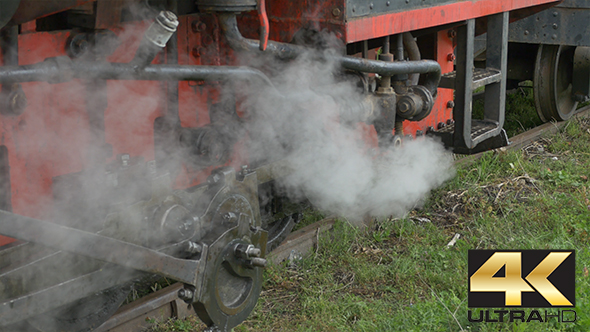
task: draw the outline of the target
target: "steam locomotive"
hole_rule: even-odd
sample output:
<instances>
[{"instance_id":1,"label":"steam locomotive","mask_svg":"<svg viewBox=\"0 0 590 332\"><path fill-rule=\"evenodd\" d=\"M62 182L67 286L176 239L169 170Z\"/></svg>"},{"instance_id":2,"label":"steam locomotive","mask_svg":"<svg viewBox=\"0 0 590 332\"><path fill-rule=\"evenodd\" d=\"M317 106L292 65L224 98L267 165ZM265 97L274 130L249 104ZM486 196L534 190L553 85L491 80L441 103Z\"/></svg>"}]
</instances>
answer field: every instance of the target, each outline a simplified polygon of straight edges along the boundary
<instances>
[{"instance_id":1,"label":"steam locomotive","mask_svg":"<svg viewBox=\"0 0 590 332\"><path fill-rule=\"evenodd\" d=\"M127 296L129 285L142 276L156 274L184 283L178 294L208 326L227 332L247 318L258 300L267 253L287 237L300 215L280 213L284 191L297 191L302 170L319 180L346 167L368 168L355 164L357 157L372 160L386 154L394 164L397 152L420 136L434 136L455 153L473 153L505 145L509 142L503 130L506 88L510 81L529 78L509 70L508 46L518 49L509 59L526 59L528 41L508 42L518 33L509 33L509 23L540 15L560 2L553 0L407 0L403 1L319 0L3 0L0 4L0 87L0 268L0 331L90 331L110 317ZM585 101L589 93L589 63L583 49L566 51L580 76L554 79L538 74L541 91L558 80L557 101L542 92L538 105L560 105L563 100ZM485 109L482 119L472 118L472 91L484 87ZM485 33L485 64L474 66L475 37ZM321 200L321 187L336 187L328 181L319 186L304 186L304 197ZM568 118L571 110L552 109L540 111L545 120ZM556 52L543 45L539 64ZM347 202L359 202L340 191L330 195ZM321 167L313 167L318 156L330 156ZM363 213L384 212L357 204ZM319 143L334 140L329 152ZM396 187L394 180L381 187Z\"/></svg>"}]
</instances>

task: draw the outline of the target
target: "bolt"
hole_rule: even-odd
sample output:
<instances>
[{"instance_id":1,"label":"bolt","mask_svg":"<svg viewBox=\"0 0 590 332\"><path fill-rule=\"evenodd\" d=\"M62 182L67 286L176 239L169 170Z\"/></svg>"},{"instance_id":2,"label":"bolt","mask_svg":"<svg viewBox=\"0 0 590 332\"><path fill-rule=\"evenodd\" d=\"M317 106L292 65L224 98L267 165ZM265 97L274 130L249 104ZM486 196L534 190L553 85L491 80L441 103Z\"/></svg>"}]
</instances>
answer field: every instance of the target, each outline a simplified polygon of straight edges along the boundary
<instances>
[{"instance_id":1,"label":"bolt","mask_svg":"<svg viewBox=\"0 0 590 332\"><path fill-rule=\"evenodd\" d=\"M558 12L554 11L556 12L553 12L553 16L556 17L558 16Z\"/></svg>"},{"instance_id":2,"label":"bolt","mask_svg":"<svg viewBox=\"0 0 590 332\"><path fill-rule=\"evenodd\" d=\"M417 130L415 135L416 137L420 137L424 135L423 131L421 130Z\"/></svg>"},{"instance_id":3,"label":"bolt","mask_svg":"<svg viewBox=\"0 0 590 332\"><path fill-rule=\"evenodd\" d=\"M447 59L450 63L451 62L455 61L456 57L454 54L455 53L450 53L447 55Z\"/></svg>"},{"instance_id":4,"label":"bolt","mask_svg":"<svg viewBox=\"0 0 590 332\"><path fill-rule=\"evenodd\" d=\"M449 100L451 101L448 101L446 106L447 108L451 108L451 109L455 107L455 104L453 100Z\"/></svg>"},{"instance_id":5,"label":"bolt","mask_svg":"<svg viewBox=\"0 0 590 332\"><path fill-rule=\"evenodd\" d=\"M332 11L333 16L335 17L339 17L341 14L341 10L337 7L335 7Z\"/></svg>"},{"instance_id":6,"label":"bolt","mask_svg":"<svg viewBox=\"0 0 590 332\"><path fill-rule=\"evenodd\" d=\"M236 222L238 218L236 214L232 212L228 212L223 215L223 219L227 222L230 223Z\"/></svg>"},{"instance_id":7,"label":"bolt","mask_svg":"<svg viewBox=\"0 0 590 332\"><path fill-rule=\"evenodd\" d=\"M248 165L242 165L241 168L241 174L242 176L246 176L249 172Z\"/></svg>"},{"instance_id":8,"label":"bolt","mask_svg":"<svg viewBox=\"0 0 590 332\"><path fill-rule=\"evenodd\" d=\"M261 253L261 251L260 249L253 246L254 245L249 245L245 252L248 257L260 257Z\"/></svg>"},{"instance_id":9,"label":"bolt","mask_svg":"<svg viewBox=\"0 0 590 332\"><path fill-rule=\"evenodd\" d=\"M177 294L179 298L185 301L192 300L194 293L192 290L184 288L183 288L179 290Z\"/></svg>"},{"instance_id":10,"label":"bolt","mask_svg":"<svg viewBox=\"0 0 590 332\"><path fill-rule=\"evenodd\" d=\"M211 185L212 184L214 184L220 181L221 180L221 176L218 174L211 174L207 179L207 183Z\"/></svg>"},{"instance_id":11,"label":"bolt","mask_svg":"<svg viewBox=\"0 0 590 332\"><path fill-rule=\"evenodd\" d=\"M556 30L558 29L558 24L554 23L552 26L553 29Z\"/></svg>"},{"instance_id":12,"label":"bolt","mask_svg":"<svg viewBox=\"0 0 590 332\"><path fill-rule=\"evenodd\" d=\"M370 3L369 7L371 8L369 9L373 9L374 6L373 3Z\"/></svg>"},{"instance_id":13,"label":"bolt","mask_svg":"<svg viewBox=\"0 0 590 332\"><path fill-rule=\"evenodd\" d=\"M558 39L557 38L557 35L555 34L553 34L551 38L554 40Z\"/></svg>"},{"instance_id":14,"label":"bolt","mask_svg":"<svg viewBox=\"0 0 590 332\"><path fill-rule=\"evenodd\" d=\"M426 130L426 134L433 132L434 132L434 127L430 126L428 126Z\"/></svg>"},{"instance_id":15,"label":"bolt","mask_svg":"<svg viewBox=\"0 0 590 332\"><path fill-rule=\"evenodd\" d=\"M442 122L439 122L437 125L437 129L439 129L439 130L445 127L446 127L446 123Z\"/></svg>"},{"instance_id":16,"label":"bolt","mask_svg":"<svg viewBox=\"0 0 590 332\"><path fill-rule=\"evenodd\" d=\"M454 124L454 120L452 119L447 119L446 124L449 125L453 125Z\"/></svg>"},{"instance_id":17,"label":"bolt","mask_svg":"<svg viewBox=\"0 0 590 332\"><path fill-rule=\"evenodd\" d=\"M127 167L129 166L130 156L129 154L121 154L120 157L121 166L123 167Z\"/></svg>"},{"instance_id":18,"label":"bolt","mask_svg":"<svg viewBox=\"0 0 590 332\"><path fill-rule=\"evenodd\" d=\"M525 36L529 35L529 31L527 30L525 30L524 33Z\"/></svg>"},{"instance_id":19,"label":"bolt","mask_svg":"<svg viewBox=\"0 0 590 332\"><path fill-rule=\"evenodd\" d=\"M253 258L251 261L251 265L256 267L260 267L262 268L266 267L267 263L266 259L256 257L258 258Z\"/></svg>"},{"instance_id":20,"label":"bolt","mask_svg":"<svg viewBox=\"0 0 590 332\"><path fill-rule=\"evenodd\" d=\"M206 29L206 24L203 22L196 20L191 22L191 29L193 33L195 33L203 31Z\"/></svg>"},{"instance_id":21,"label":"bolt","mask_svg":"<svg viewBox=\"0 0 590 332\"><path fill-rule=\"evenodd\" d=\"M200 49L197 47L193 47L191 51L191 55L192 53L193 57L196 57L197 58L201 56Z\"/></svg>"},{"instance_id":22,"label":"bolt","mask_svg":"<svg viewBox=\"0 0 590 332\"><path fill-rule=\"evenodd\" d=\"M202 252L202 246L197 243L190 241L188 241L186 251L191 254L198 254Z\"/></svg>"},{"instance_id":23,"label":"bolt","mask_svg":"<svg viewBox=\"0 0 590 332\"><path fill-rule=\"evenodd\" d=\"M213 44L213 38L211 36L207 35L202 38L203 45L204 44L206 46Z\"/></svg>"},{"instance_id":24,"label":"bolt","mask_svg":"<svg viewBox=\"0 0 590 332\"><path fill-rule=\"evenodd\" d=\"M390 1L387 1L386 4L386 6L390 6Z\"/></svg>"},{"instance_id":25,"label":"bolt","mask_svg":"<svg viewBox=\"0 0 590 332\"><path fill-rule=\"evenodd\" d=\"M409 0L405 0L406 4L410 3L409 2Z\"/></svg>"},{"instance_id":26,"label":"bolt","mask_svg":"<svg viewBox=\"0 0 590 332\"><path fill-rule=\"evenodd\" d=\"M456 30L452 29L450 29L450 31L449 29L447 33L448 37L448 38L452 39L456 37Z\"/></svg>"}]
</instances>

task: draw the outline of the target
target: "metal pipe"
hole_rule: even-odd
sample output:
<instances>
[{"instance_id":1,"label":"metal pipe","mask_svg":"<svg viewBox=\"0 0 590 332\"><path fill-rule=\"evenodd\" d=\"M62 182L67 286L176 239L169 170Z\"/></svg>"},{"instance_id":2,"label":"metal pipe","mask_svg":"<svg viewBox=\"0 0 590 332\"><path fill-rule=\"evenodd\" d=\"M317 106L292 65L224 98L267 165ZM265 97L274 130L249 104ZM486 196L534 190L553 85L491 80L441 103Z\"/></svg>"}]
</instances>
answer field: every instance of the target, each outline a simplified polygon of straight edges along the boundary
<instances>
[{"instance_id":1,"label":"metal pipe","mask_svg":"<svg viewBox=\"0 0 590 332\"><path fill-rule=\"evenodd\" d=\"M407 54L410 61L414 61L421 60L421 54L416 41L410 32L404 32L403 35L403 45L404 49ZM409 74L410 85L418 85L419 78L419 74Z\"/></svg>"},{"instance_id":2,"label":"metal pipe","mask_svg":"<svg viewBox=\"0 0 590 332\"><path fill-rule=\"evenodd\" d=\"M165 118L169 124L170 124L174 127L180 126L179 107L179 85L177 81L169 81L165 83L166 87L167 107L167 111L165 114ZM175 30L168 41L166 48L166 64L171 65L178 65L178 38L175 27ZM167 0L167 9L173 12L178 12L178 0Z\"/></svg>"},{"instance_id":3,"label":"metal pipe","mask_svg":"<svg viewBox=\"0 0 590 332\"><path fill-rule=\"evenodd\" d=\"M398 34L396 37L396 60L399 61L403 61L404 59L404 49L403 38L403 34Z\"/></svg>"},{"instance_id":4,"label":"metal pipe","mask_svg":"<svg viewBox=\"0 0 590 332\"><path fill-rule=\"evenodd\" d=\"M123 80L186 81L219 81L239 79L256 79L270 87L274 87L269 78L262 72L253 68L242 66L200 66L178 65L149 65L144 68L137 68L129 64L122 63L94 62L72 62L68 57L50 58L37 64L17 66L0 66L0 84L8 83L42 81L53 83L63 82L73 78L88 79Z\"/></svg>"},{"instance_id":5,"label":"metal pipe","mask_svg":"<svg viewBox=\"0 0 590 332\"><path fill-rule=\"evenodd\" d=\"M348 56L334 56L333 60L337 61L343 68L364 72L376 73L383 76L390 76L415 73L424 74L424 86L435 96L441 75L441 67L435 60L428 60L397 62L390 62L370 60ZM238 28L235 14L231 13L218 13L219 23L231 48L237 51L262 52L259 49L259 41L247 39L242 36ZM284 60L294 59L299 55L310 50L302 46L277 42L273 41L269 41L265 52L273 54L277 58Z\"/></svg>"}]
</instances>

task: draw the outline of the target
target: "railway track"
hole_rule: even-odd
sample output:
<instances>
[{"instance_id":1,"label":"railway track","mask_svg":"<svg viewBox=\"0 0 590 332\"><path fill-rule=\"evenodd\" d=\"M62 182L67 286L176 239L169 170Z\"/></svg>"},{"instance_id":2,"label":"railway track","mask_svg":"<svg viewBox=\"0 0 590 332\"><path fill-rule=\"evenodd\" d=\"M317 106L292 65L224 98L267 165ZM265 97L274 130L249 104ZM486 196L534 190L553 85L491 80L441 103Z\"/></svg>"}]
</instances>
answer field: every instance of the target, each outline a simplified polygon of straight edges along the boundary
<instances>
[{"instance_id":1,"label":"railway track","mask_svg":"<svg viewBox=\"0 0 590 332\"><path fill-rule=\"evenodd\" d=\"M195 313L185 302L178 298L177 291L183 287L180 282L155 292L122 307L107 321L95 330L101 332L111 331L116 332L140 331L150 326L153 320L164 320L170 318L184 318ZM279 263L287 259L294 251L304 255L314 248L321 234L332 231L336 218L329 217L302 228L290 234L285 241L270 254L268 258L274 263ZM511 144L500 149L509 150L520 148L544 136L550 135L555 133L567 124L567 120L560 122L550 122L534 128L511 138ZM486 151L456 160L455 165L464 165L478 160ZM575 117L590 117L590 104L580 109ZM371 220L366 220L365 224L370 227Z\"/></svg>"}]
</instances>

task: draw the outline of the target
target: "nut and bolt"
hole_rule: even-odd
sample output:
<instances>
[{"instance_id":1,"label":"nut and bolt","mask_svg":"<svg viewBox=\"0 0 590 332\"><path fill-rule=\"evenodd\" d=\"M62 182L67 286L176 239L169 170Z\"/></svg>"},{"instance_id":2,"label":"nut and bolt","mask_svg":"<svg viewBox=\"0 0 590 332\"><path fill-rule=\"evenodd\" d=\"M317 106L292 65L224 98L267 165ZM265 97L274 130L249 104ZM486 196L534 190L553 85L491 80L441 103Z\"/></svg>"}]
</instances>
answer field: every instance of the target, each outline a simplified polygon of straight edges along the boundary
<instances>
[{"instance_id":1,"label":"nut and bolt","mask_svg":"<svg viewBox=\"0 0 590 332\"><path fill-rule=\"evenodd\" d=\"M196 20L191 22L191 29L193 33L201 32L205 30L206 30L207 27L205 23L200 21L199 21Z\"/></svg>"},{"instance_id":2,"label":"nut and bolt","mask_svg":"<svg viewBox=\"0 0 590 332\"><path fill-rule=\"evenodd\" d=\"M261 250L257 248L253 245L251 244L247 245L243 244L237 244L234 250L235 255L241 258L246 259L250 259L254 257L260 257L261 253Z\"/></svg>"},{"instance_id":3,"label":"nut and bolt","mask_svg":"<svg viewBox=\"0 0 590 332\"><path fill-rule=\"evenodd\" d=\"M455 121L453 120L455 119L447 119L446 124L449 125L453 125Z\"/></svg>"},{"instance_id":4,"label":"nut and bolt","mask_svg":"<svg viewBox=\"0 0 590 332\"><path fill-rule=\"evenodd\" d=\"M197 58L201 56L201 53L199 48L197 47L193 47L191 51L192 56Z\"/></svg>"},{"instance_id":5,"label":"nut and bolt","mask_svg":"<svg viewBox=\"0 0 590 332\"><path fill-rule=\"evenodd\" d=\"M200 244L190 241L189 240L186 251L191 254L196 254L201 253L203 248L202 247Z\"/></svg>"},{"instance_id":6,"label":"nut and bolt","mask_svg":"<svg viewBox=\"0 0 590 332\"><path fill-rule=\"evenodd\" d=\"M442 122L439 122L437 125L437 129L439 129L439 130L446 127L446 123Z\"/></svg>"},{"instance_id":7,"label":"nut and bolt","mask_svg":"<svg viewBox=\"0 0 590 332\"><path fill-rule=\"evenodd\" d=\"M456 31L455 29L452 29L448 30L447 34L448 38L452 39L456 37Z\"/></svg>"},{"instance_id":8,"label":"nut and bolt","mask_svg":"<svg viewBox=\"0 0 590 332\"><path fill-rule=\"evenodd\" d=\"M128 167L130 163L130 155L128 154L121 154L120 157L120 162L122 167Z\"/></svg>"},{"instance_id":9,"label":"nut and bolt","mask_svg":"<svg viewBox=\"0 0 590 332\"><path fill-rule=\"evenodd\" d=\"M249 174L250 172L249 167L248 169L248 165L242 165L241 168L240 174L241 176L245 176Z\"/></svg>"},{"instance_id":10,"label":"nut and bolt","mask_svg":"<svg viewBox=\"0 0 590 332\"><path fill-rule=\"evenodd\" d=\"M455 102L453 100L449 100L451 101L448 101L446 106L447 108L451 108L451 109L455 107Z\"/></svg>"},{"instance_id":11,"label":"nut and bolt","mask_svg":"<svg viewBox=\"0 0 590 332\"><path fill-rule=\"evenodd\" d=\"M239 258L246 260L246 266L255 267L262 267L262 268L266 267L267 263L266 259L259 257L262 253L260 249L251 244L247 245L243 244L237 244L234 250L235 255Z\"/></svg>"},{"instance_id":12,"label":"nut and bolt","mask_svg":"<svg viewBox=\"0 0 590 332\"><path fill-rule=\"evenodd\" d=\"M260 249L255 247L252 245L250 245L246 250L246 255L249 257L260 257L261 253L261 251Z\"/></svg>"},{"instance_id":13,"label":"nut and bolt","mask_svg":"<svg viewBox=\"0 0 590 332\"><path fill-rule=\"evenodd\" d=\"M251 261L251 265L255 267L259 267L264 268L266 267L267 263L266 259L262 258L253 258Z\"/></svg>"},{"instance_id":14,"label":"nut and bolt","mask_svg":"<svg viewBox=\"0 0 590 332\"><path fill-rule=\"evenodd\" d=\"M421 130L417 130L415 135L416 137L420 137L424 135L423 131Z\"/></svg>"},{"instance_id":15,"label":"nut and bolt","mask_svg":"<svg viewBox=\"0 0 590 332\"><path fill-rule=\"evenodd\" d=\"M332 15L335 17L339 17L341 15L341 11L340 8L336 7L332 10Z\"/></svg>"},{"instance_id":16,"label":"nut and bolt","mask_svg":"<svg viewBox=\"0 0 590 332\"><path fill-rule=\"evenodd\" d=\"M232 223L238 220L238 218L236 214L232 212L228 212L223 215L224 222Z\"/></svg>"},{"instance_id":17,"label":"nut and bolt","mask_svg":"<svg viewBox=\"0 0 590 332\"><path fill-rule=\"evenodd\" d=\"M447 55L447 59L450 63L451 62L455 61L456 57L454 53L450 53Z\"/></svg>"},{"instance_id":18,"label":"nut and bolt","mask_svg":"<svg viewBox=\"0 0 590 332\"><path fill-rule=\"evenodd\" d=\"M194 295L194 293L192 290L184 288L183 288L179 290L177 294L179 298L185 301L192 300Z\"/></svg>"},{"instance_id":19,"label":"nut and bolt","mask_svg":"<svg viewBox=\"0 0 590 332\"><path fill-rule=\"evenodd\" d=\"M426 134L434 132L434 127L430 126L428 126L426 130Z\"/></svg>"},{"instance_id":20,"label":"nut and bolt","mask_svg":"<svg viewBox=\"0 0 590 332\"><path fill-rule=\"evenodd\" d=\"M211 174L207 179L207 183L209 184L213 184L217 183L221 180L221 176L218 174Z\"/></svg>"}]
</instances>

